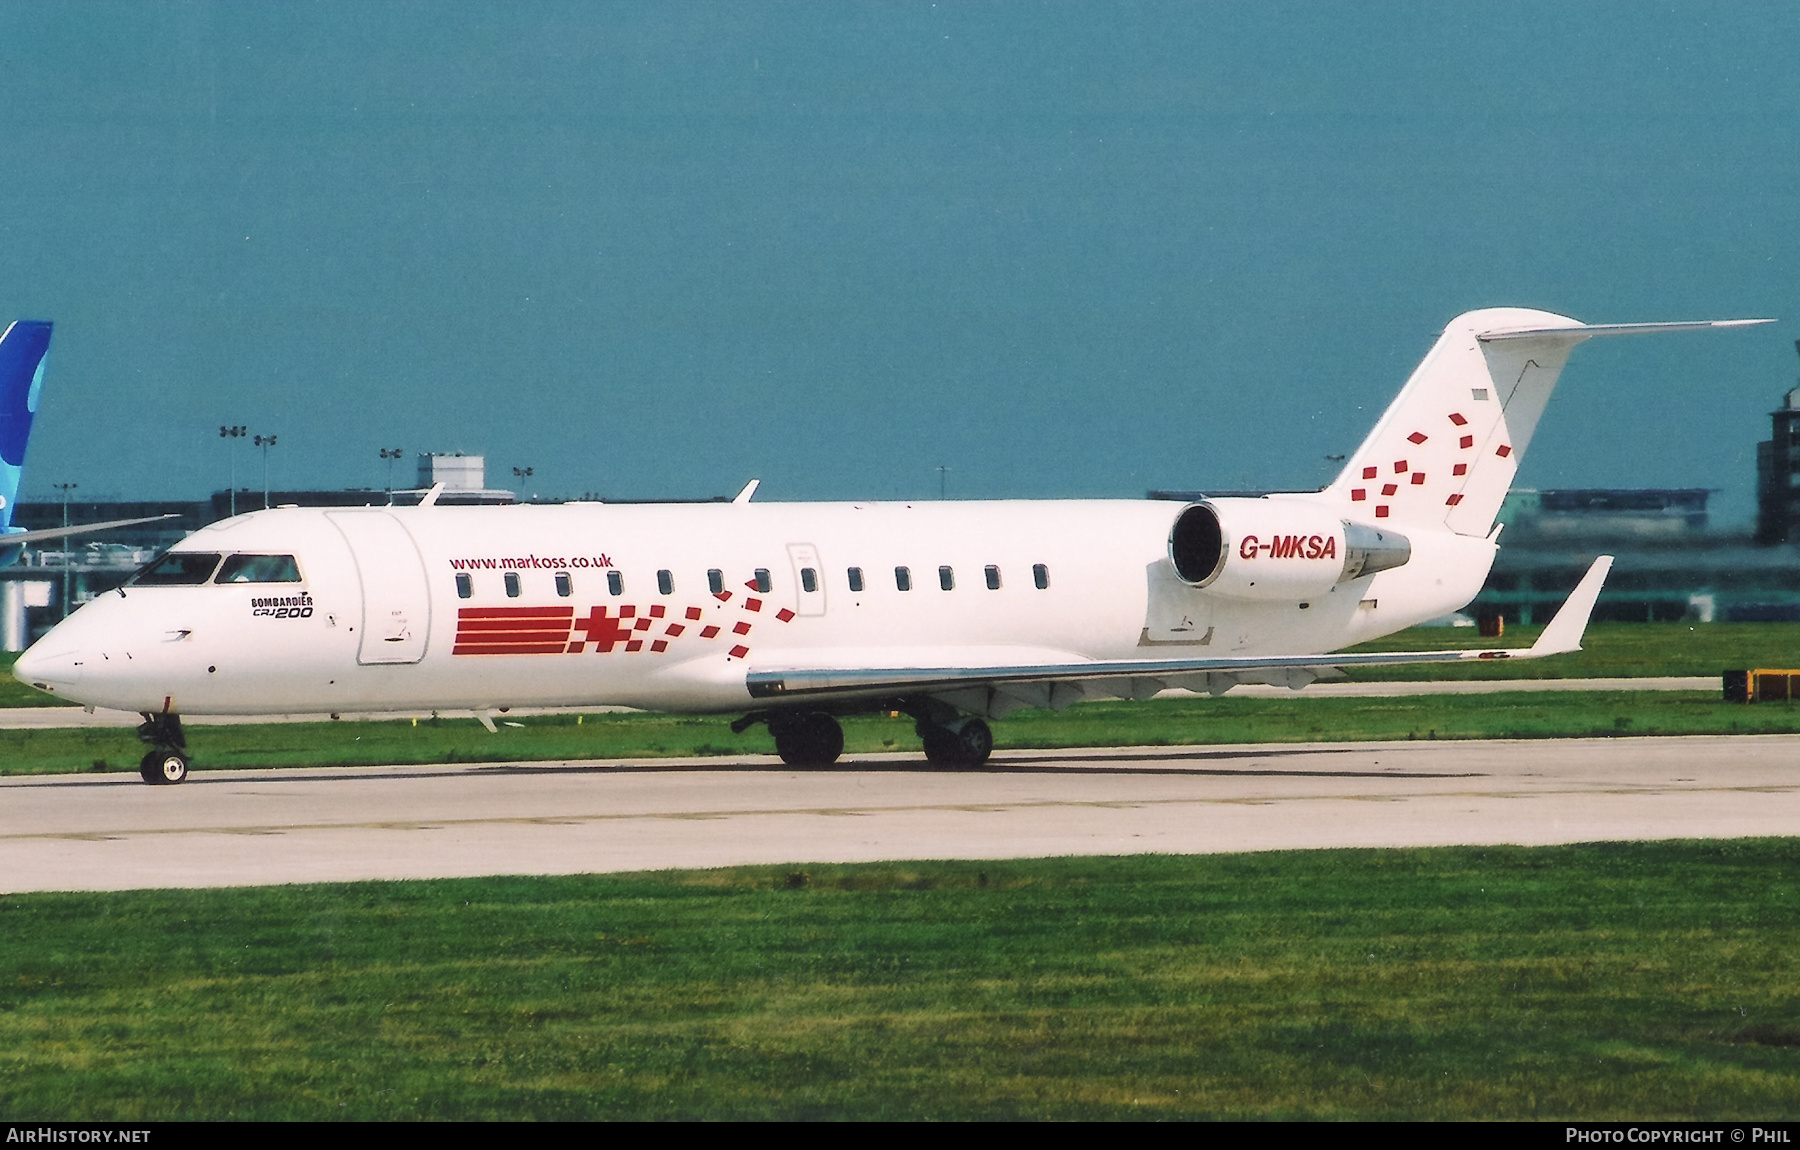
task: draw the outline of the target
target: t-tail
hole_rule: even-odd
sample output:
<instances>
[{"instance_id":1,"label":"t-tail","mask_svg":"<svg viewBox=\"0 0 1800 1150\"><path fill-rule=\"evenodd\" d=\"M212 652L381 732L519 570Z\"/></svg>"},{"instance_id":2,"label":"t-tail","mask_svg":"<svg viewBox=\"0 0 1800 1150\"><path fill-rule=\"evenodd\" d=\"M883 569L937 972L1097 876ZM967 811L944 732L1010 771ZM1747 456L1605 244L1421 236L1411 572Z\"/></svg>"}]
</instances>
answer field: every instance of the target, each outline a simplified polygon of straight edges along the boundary
<instances>
[{"instance_id":1,"label":"t-tail","mask_svg":"<svg viewBox=\"0 0 1800 1150\"><path fill-rule=\"evenodd\" d=\"M50 321L19 320L12 323L0 338L0 533L13 533L12 520L29 436L39 397L52 329ZM7 561L9 548L0 547L0 562Z\"/></svg>"},{"instance_id":2,"label":"t-tail","mask_svg":"<svg viewBox=\"0 0 1800 1150\"><path fill-rule=\"evenodd\" d=\"M1661 333L1741 326L1774 321L1746 320L1588 325L1562 315L1521 308L1495 308L1468 312L1452 320L1401 392L1325 494L1341 502L1347 517L1381 527L1446 529L1462 536L1488 537L1493 531L1497 515L1573 346L1596 336Z\"/></svg>"}]
</instances>

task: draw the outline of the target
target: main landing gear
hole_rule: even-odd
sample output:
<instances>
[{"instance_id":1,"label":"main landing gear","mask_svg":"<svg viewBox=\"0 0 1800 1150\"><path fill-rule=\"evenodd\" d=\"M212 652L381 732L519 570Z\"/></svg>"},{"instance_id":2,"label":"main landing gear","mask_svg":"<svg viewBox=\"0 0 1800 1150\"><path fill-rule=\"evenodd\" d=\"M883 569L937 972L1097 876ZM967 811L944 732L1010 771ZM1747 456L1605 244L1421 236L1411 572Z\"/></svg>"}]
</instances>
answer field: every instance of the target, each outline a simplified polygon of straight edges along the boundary
<instances>
[{"instance_id":1,"label":"main landing gear","mask_svg":"<svg viewBox=\"0 0 1800 1150\"><path fill-rule=\"evenodd\" d=\"M178 714L142 712L146 721L137 728L137 738L154 748L140 760L140 774L144 782L151 784L175 784L184 781L188 774L189 762L183 731Z\"/></svg>"},{"instance_id":2,"label":"main landing gear","mask_svg":"<svg viewBox=\"0 0 1800 1150\"><path fill-rule=\"evenodd\" d=\"M844 738L840 725L831 715L822 713L772 714L767 722L775 741L778 754L787 765L799 767L825 767L835 762L843 752Z\"/></svg>"},{"instance_id":3,"label":"main landing gear","mask_svg":"<svg viewBox=\"0 0 1800 1150\"><path fill-rule=\"evenodd\" d=\"M968 769L986 763L994 746L991 728L982 719L960 716L952 709L937 703L917 704L909 700L893 705L915 719L915 730L923 742L927 760L938 767ZM844 738L840 725L832 715L820 712L773 711L752 713L731 723L732 732L740 734L759 722L766 722L774 739L778 755L788 765L798 767L826 767L836 762L843 752Z\"/></svg>"},{"instance_id":4,"label":"main landing gear","mask_svg":"<svg viewBox=\"0 0 1800 1150\"><path fill-rule=\"evenodd\" d=\"M934 765L957 768L970 768L979 766L987 760L993 748L993 738L991 730L983 720L975 718L953 720L953 725L940 725L917 719L915 727L923 742L927 759Z\"/></svg>"}]
</instances>

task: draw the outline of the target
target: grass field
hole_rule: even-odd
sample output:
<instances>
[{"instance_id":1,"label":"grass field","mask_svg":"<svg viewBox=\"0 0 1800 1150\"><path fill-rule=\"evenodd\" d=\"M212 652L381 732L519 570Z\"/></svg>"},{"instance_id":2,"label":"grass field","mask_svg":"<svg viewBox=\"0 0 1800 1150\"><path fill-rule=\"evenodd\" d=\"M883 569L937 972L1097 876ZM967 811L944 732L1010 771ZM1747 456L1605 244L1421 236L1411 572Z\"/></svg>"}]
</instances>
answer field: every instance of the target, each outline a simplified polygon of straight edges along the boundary
<instances>
[{"instance_id":1,"label":"grass field","mask_svg":"<svg viewBox=\"0 0 1800 1150\"><path fill-rule=\"evenodd\" d=\"M1588 737L1643 735L1800 733L1800 708L1792 704L1729 705L1716 692L1524 692L1490 695L1428 695L1387 698L1189 698L1079 704L1064 712L1022 711L992 724L999 750L1022 748L1430 739ZM491 735L471 719L188 726L195 769L676 757L772 753L772 743L763 727L733 735L726 716L691 717L644 714L520 717ZM127 728L0 729L0 775L134 770L143 749ZM844 721L847 753L923 752L909 720L854 716Z\"/></svg>"},{"instance_id":2,"label":"grass field","mask_svg":"<svg viewBox=\"0 0 1800 1150\"><path fill-rule=\"evenodd\" d=\"M19 896L0 898L0 1108L11 1119L1114 1118L1794 1118L1800 1102L1800 842L1753 841L786 867L618 876Z\"/></svg>"}]
</instances>

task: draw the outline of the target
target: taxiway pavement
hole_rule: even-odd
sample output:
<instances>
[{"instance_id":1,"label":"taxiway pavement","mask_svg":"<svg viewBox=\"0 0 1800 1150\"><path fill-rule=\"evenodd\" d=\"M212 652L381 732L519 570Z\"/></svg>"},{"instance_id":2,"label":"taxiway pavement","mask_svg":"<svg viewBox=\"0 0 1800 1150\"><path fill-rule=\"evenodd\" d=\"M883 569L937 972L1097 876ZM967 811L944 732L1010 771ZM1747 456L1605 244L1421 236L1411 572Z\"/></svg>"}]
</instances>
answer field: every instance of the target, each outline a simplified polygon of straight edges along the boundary
<instances>
[{"instance_id":1,"label":"taxiway pavement","mask_svg":"<svg viewBox=\"0 0 1800 1150\"><path fill-rule=\"evenodd\" d=\"M1562 842L1800 834L1800 735L1002 751L978 771L942 771L903 755L853 756L828 770L800 771L763 758L197 772L179 787L144 786L133 774L0 778L0 891L89 890L514 874L553 874L758 864L1139 853L1202 853L1299 848Z\"/></svg>"}]
</instances>

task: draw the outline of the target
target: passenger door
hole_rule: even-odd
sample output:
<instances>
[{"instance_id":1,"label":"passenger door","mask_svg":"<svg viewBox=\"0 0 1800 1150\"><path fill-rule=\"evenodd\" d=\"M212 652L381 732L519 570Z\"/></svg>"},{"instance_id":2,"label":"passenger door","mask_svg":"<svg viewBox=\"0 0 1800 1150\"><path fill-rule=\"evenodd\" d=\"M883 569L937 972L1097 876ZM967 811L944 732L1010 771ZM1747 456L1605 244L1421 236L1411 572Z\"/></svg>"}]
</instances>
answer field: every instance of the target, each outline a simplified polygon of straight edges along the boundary
<instances>
[{"instance_id":1,"label":"passenger door","mask_svg":"<svg viewBox=\"0 0 1800 1150\"><path fill-rule=\"evenodd\" d=\"M430 629L430 603L425 568L416 544L400 522L383 510L327 511L327 518L343 534L353 555L361 584L363 610L358 662L365 665L418 663L425 655Z\"/></svg>"}]
</instances>

